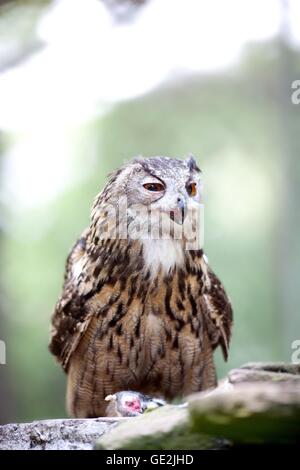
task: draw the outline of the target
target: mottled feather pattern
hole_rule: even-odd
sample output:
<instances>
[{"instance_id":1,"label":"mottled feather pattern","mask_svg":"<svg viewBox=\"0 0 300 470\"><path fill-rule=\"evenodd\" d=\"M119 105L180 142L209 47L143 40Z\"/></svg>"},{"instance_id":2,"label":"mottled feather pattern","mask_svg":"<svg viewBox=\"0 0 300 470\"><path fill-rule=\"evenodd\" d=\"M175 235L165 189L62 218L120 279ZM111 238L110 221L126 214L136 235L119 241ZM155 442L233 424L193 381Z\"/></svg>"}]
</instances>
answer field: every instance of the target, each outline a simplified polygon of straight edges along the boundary
<instances>
[{"instance_id":1,"label":"mottled feather pattern","mask_svg":"<svg viewBox=\"0 0 300 470\"><path fill-rule=\"evenodd\" d=\"M161 396L168 400L216 386L216 377L213 359L213 350L220 344L226 359L230 339L232 319L232 309L223 287L208 265L202 250L184 250L181 261L165 269L158 263L155 277L145 260L145 247L141 240L123 239L100 239L99 226L103 221L101 215L107 202L112 200L115 185L123 186L125 175L136 165L135 161L112 175L102 193L96 198L92 211L91 224L74 246L67 260L65 280L62 295L56 306L52 322L52 334L50 350L62 364L68 374L67 405L70 414L77 417L105 416L107 404L104 397L122 390L134 390L153 396ZM160 160L153 158L141 162L147 166L147 171L162 178L170 161L161 165ZM177 173L182 166L182 161L176 160L175 169ZM198 170L192 164L184 171L193 172ZM109 216L105 223L110 224Z\"/></svg>"}]
</instances>

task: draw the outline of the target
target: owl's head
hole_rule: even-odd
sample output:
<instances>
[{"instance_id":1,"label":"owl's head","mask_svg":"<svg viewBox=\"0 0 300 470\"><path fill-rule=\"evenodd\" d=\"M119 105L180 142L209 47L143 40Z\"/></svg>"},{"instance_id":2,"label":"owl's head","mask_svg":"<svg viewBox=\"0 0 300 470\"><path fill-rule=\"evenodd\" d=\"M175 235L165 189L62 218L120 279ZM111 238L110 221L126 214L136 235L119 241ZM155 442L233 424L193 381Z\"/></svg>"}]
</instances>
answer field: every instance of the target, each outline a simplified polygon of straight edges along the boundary
<instances>
[{"instance_id":1,"label":"owl's head","mask_svg":"<svg viewBox=\"0 0 300 470\"><path fill-rule=\"evenodd\" d=\"M166 227L181 226L187 223L187 215L198 209L201 201L201 172L197 165L194 157L190 156L184 160L160 156L146 158L140 157L134 159L112 174L107 186L101 194L95 206L99 208L103 203L116 205L118 203L125 218L127 226L131 227L132 231L140 230L144 235L149 232L149 227L163 228L162 232L166 232Z\"/></svg>"},{"instance_id":2,"label":"owl's head","mask_svg":"<svg viewBox=\"0 0 300 470\"><path fill-rule=\"evenodd\" d=\"M124 178L126 182L124 188L127 197L128 207L132 206L136 209L140 206L147 208L154 212L159 212L168 215L175 223L182 224L188 208L192 204L200 202L200 171L193 156L191 156L184 160L157 156L159 157L141 158L136 158L128 167L124 169Z\"/></svg>"}]
</instances>

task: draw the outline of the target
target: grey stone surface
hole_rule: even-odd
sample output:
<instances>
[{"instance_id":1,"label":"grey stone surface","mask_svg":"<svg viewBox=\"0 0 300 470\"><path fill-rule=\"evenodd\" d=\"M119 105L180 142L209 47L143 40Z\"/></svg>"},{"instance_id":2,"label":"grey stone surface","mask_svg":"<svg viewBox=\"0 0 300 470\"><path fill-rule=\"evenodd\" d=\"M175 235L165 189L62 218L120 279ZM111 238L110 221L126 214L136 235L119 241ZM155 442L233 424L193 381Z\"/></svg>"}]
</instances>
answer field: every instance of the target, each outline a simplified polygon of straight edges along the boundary
<instances>
[{"instance_id":1,"label":"grey stone surface","mask_svg":"<svg viewBox=\"0 0 300 470\"><path fill-rule=\"evenodd\" d=\"M234 369L229 372L228 377L230 383L235 384L246 382L288 382L286 381L296 382L300 384L300 365L279 363L249 363L237 369Z\"/></svg>"},{"instance_id":2,"label":"grey stone surface","mask_svg":"<svg viewBox=\"0 0 300 470\"><path fill-rule=\"evenodd\" d=\"M114 426L120 419L99 418L97 419L63 419L36 421L31 423L11 424L0 426L0 450L88 450L92 449L97 438Z\"/></svg>"},{"instance_id":3,"label":"grey stone surface","mask_svg":"<svg viewBox=\"0 0 300 470\"><path fill-rule=\"evenodd\" d=\"M187 406L167 405L137 418L132 418L130 422L123 422L98 439L96 446L97 449L105 449L109 450L120 449L135 449L164 450L221 449L228 447L228 443L223 439L219 439L213 436L206 436L196 430L191 430L189 411Z\"/></svg>"},{"instance_id":4,"label":"grey stone surface","mask_svg":"<svg viewBox=\"0 0 300 470\"><path fill-rule=\"evenodd\" d=\"M300 383L289 380L272 381L268 382L264 381L258 382L256 378L253 382L236 383L231 389L223 389L204 396L197 394L189 397L189 408L193 431L197 429L208 435L222 437L230 440L235 444L249 445L262 444L300 444Z\"/></svg>"}]
</instances>

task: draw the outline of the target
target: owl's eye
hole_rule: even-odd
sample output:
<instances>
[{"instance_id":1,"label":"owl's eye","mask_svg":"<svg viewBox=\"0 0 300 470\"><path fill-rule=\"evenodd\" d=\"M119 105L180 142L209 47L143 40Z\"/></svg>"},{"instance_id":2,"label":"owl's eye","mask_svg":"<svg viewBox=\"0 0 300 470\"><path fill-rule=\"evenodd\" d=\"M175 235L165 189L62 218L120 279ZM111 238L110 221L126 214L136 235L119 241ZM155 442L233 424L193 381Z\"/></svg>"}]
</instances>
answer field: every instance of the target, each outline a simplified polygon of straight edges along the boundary
<instances>
[{"instance_id":1,"label":"owl's eye","mask_svg":"<svg viewBox=\"0 0 300 470\"><path fill-rule=\"evenodd\" d=\"M143 185L146 190L154 192L160 192L164 190L165 189L163 184L159 183L147 183Z\"/></svg>"},{"instance_id":2,"label":"owl's eye","mask_svg":"<svg viewBox=\"0 0 300 470\"><path fill-rule=\"evenodd\" d=\"M193 197L194 196L196 195L197 191L197 184L194 182L187 184L187 191L189 195Z\"/></svg>"}]
</instances>

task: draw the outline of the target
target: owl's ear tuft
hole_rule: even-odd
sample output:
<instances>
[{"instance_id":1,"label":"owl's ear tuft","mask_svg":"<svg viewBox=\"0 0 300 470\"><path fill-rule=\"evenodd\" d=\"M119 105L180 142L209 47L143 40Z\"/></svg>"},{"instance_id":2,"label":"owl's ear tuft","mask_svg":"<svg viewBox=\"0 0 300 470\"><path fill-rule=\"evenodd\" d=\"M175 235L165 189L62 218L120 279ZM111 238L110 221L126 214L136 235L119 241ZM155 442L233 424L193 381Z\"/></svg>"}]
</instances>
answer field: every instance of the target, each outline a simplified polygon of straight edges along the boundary
<instances>
[{"instance_id":1,"label":"owl's ear tuft","mask_svg":"<svg viewBox=\"0 0 300 470\"><path fill-rule=\"evenodd\" d=\"M189 154L186 160L187 165L190 171L192 171L201 172L200 168L197 165L197 163L195 157L191 154Z\"/></svg>"}]
</instances>

